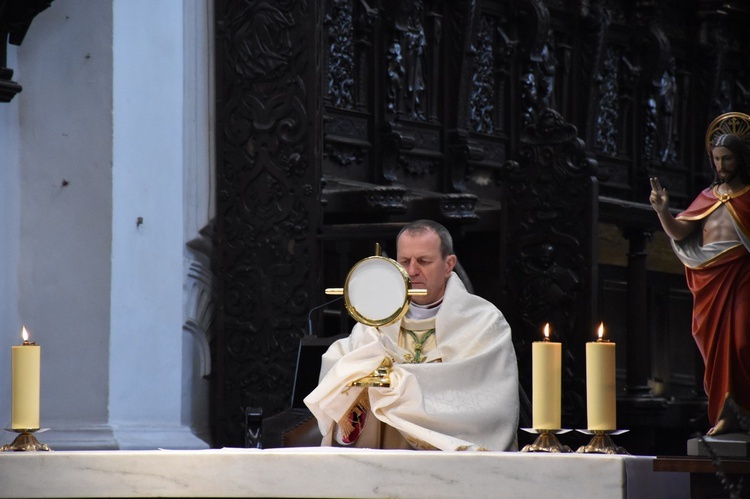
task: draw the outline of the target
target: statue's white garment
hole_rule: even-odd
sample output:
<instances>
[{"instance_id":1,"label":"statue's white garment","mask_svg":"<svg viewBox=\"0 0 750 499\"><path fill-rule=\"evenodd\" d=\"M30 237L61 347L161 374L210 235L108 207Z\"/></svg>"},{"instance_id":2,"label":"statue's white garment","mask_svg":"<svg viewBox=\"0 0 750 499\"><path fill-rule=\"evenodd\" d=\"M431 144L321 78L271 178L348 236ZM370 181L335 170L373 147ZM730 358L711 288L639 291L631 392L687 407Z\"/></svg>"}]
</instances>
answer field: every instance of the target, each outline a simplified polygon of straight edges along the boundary
<instances>
[{"instance_id":1,"label":"statue's white garment","mask_svg":"<svg viewBox=\"0 0 750 499\"><path fill-rule=\"evenodd\" d=\"M728 241L714 242L701 246L699 243L699 238L690 236L680 241L670 240L675 253L680 260L686 267L693 268L699 268L717 257L727 251L733 249L741 244L739 241Z\"/></svg>"},{"instance_id":2,"label":"statue's white garment","mask_svg":"<svg viewBox=\"0 0 750 499\"><path fill-rule=\"evenodd\" d=\"M347 414L363 390L368 390L372 416L400 431L407 440L422 442L442 450L515 450L519 408L517 363L509 326L502 314L495 306L482 298L468 293L455 272L448 280L444 300L436 317L436 332L437 348L428 352L424 364L403 364L406 350L398 346L400 323L376 329L357 323L349 336L334 343L323 356L319 386L304 399L317 420L323 436L323 445L331 445L335 424ZM394 359L389 388L349 387L349 383L372 373L387 355ZM440 357L443 362L429 362Z\"/></svg>"},{"instance_id":3,"label":"statue's white garment","mask_svg":"<svg viewBox=\"0 0 750 499\"><path fill-rule=\"evenodd\" d=\"M725 252L733 249L741 244L750 252L750 241L743 230L735 216L731 216L732 221L738 240L714 242L703 245L701 245L701 230L694 230L690 235L680 241L670 240L673 249L676 255L686 267L694 269L699 268L706 265L718 257ZM707 209L704 219L710 212Z\"/></svg>"}]
</instances>

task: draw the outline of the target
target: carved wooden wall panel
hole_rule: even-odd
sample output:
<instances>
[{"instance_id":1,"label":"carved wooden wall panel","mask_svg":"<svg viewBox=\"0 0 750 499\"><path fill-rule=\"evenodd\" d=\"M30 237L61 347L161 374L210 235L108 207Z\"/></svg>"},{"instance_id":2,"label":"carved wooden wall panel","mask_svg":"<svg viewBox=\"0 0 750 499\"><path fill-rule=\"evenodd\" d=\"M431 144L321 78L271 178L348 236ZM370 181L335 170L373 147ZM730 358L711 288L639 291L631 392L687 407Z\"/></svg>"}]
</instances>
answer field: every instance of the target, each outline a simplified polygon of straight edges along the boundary
<instances>
[{"instance_id":1,"label":"carved wooden wall panel","mask_svg":"<svg viewBox=\"0 0 750 499\"><path fill-rule=\"evenodd\" d=\"M393 254L392 238L406 221L426 216L445 223L453 231L459 256L477 292L498 304L510 318L524 384L530 382L530 342L538 339L540 324L553 321L566 346L566 419L581 425L583 346L604 310L598 294L597 223L617 225L629 239L627 297L630 302L625 333L631 344L652 345L654 357L680 350L692 340L665 348L655 343L652 333L661 327L643 315L661 299L677 314L685 302L678 289L656 294L645 274L646 242L659 225L647 202L649 175L657 175L669 186L675 207L684 206L710 177L702 141L706 125L722 111L750 111L747 13L732 2L696 1L556 0L350 0L302 1L216 0L218 103L218 252L216 264L222 305L214 349L219 375L215 386L218 441L237 445L246 406L259 406L272 415L288 403L297 341L306 331L308 310L324 302L323 286L340 286L351 264L369 254L377 241ZM346 332L350 323L336 306L330 306L320 335ZM676 319L666 324L674 341L680 338L682 324ZM680 387L691 383L690 373L669 372ZM651 369L656 357L638 375L667 376Z\"/></svg>"},{"instance_id":2,"label":"carved wooden wall panel","mask_svg":"<svg viewBox=\"0 0 750 499\"><path fill-rule=\"evenodd\" d=\"M588 333L594 330L595 308L589 298L596 295L595 265L596 235L591 229L597 220L595 163L586 157L583 143L576 135L576 129L551 108L541 112L536 122L527 127L521 137L520 161L509 170L505 179L508 187L507 203L508 217L508 255L505 312L513 326L522 384L531 392L531 342L541 340L544 325L550 323L554 340L563 343L566 369L563 378L565 424L571 427L585 427L583 394L586 388L580 383L585 377L583 345L592 338Z\"/></svg>"},{"instance_id":3,"label":"carved wooden wall panel","mask_svg":"<svg viewBox=\"0 0 750 499\"><path fill-rule=\"evenodd\" d=\"M216 441L221 445L236 445L242 441L246 407L261 407L266 414L282 410L289 402L299 338L303 332L312 291L318 288L316 236L319 216L320 140L315 138L321 131L320 88L319 13L316 2L227 0L216 2L218 95L218 148L217 271L221 300L219 332L214 346L218 373L214 386L217 399Z\"/></svg>"}]
</instances>

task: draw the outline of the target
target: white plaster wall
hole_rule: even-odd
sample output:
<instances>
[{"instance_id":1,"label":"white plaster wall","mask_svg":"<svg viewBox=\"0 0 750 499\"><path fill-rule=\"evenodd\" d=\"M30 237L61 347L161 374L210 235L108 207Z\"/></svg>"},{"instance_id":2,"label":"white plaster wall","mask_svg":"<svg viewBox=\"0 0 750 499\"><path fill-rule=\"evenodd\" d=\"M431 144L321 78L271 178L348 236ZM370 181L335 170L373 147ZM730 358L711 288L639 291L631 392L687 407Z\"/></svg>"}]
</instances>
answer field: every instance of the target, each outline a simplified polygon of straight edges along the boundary
<instances>
[{"instance_id":1,"label":"white plaster wall","mask_svg":"<svg viewBox=\"0 0 750 499\"><path fill-rule=\"evenodd\" d=\"M213 25L213 1L205 0L184 0L184 87L185 91L184 112L184 161L186 174L184 180L184 223L186 244L195 238L214 218L215 205L214 198L214 176L213 159L215 151L213 145L214 102Z\"/></svg>"},{"instance_id":2,"label":"white plaster wall","mask_svg":"<svg viewBox=\"0 0 750 499\"><path fill-rule=\"evenodd\" d=\"M19 342L19 333L21 326L18 310L18 282L19 244L20 189L19 182L18 96L9 103L0 103L0 263L0 369L0 424L9 427L11 417L10 346ZM17 66L15 45L8 47L7 67L15 70ZM14 81L18 80L19 72L14 70Z\"/></svg>"},{"instance_id":3,"label":"white plaster wall","mask_svg":"<svg viewBox=\"0 0 750 499\"><path fill-rule=\"evenodd\" d=\"M111 93L111 5L107 2L68 0L57 2L34 19L18 52L18 64L23 90L15 99L19 109L19 155L20 233L18 277L19 313L22 322L42 348L41 425L61 432L72 425L79 428L106 425L108 416L109 301L111 230L111 147L112 142Z\"/></svg>"},{"instance_id":4,"label":"white plaster wall","mask_svg":"<svg viewBox=\"0 0 750 499\"><path fill-rule=\"evenodd\" d=\"M113 207L111 385L114 392L110 406L112 421L118 423L177 421L175 410L179 396L172 388L179 385L180 366L170 352L181 349L181 320L180 295L174 289L181 289L181 267L175 264L174 254L182 252L181 186L182 182L182 79L181 12L175 12L174 1L115 0L114 5L114 92ZM146 374L136 378L133 371Z\"/></svg>"},{"instance_id":5,"label":"white plaster wall","mask_svg":"<svg viewBox=\"0 0 750 499\"><path fill-rule=\"evenodd\" d=\"M83 448L203 448L208 446L189 430L196 422L207 428L207 381L196 373L197 344L184 331L185 242L193 240L210 219L210 106L207 38L196 39L189 26L199 24L205 28L200 36L209 36L206 0L58 0L34 19L21 47L9 50L16 78L25 88L10 104L0 104L0 146L4 150L0 178L0 215L8 217L0 241L0 353L0 367L0 424L10 424L10 346L20 342L20 324L25 324L42 348L42 426L51 429L39 439L60 450ZM0 435L0 444L13 437Z\"/></svg>"},{"instance_id":6,"label":"white plaster wall","mask_svg":"<svg viewBox=\"0 0 750 499\"><path fill-rule=\"evenodd\" d=\"M183 294L183 252L184 84L183 1L115 0L113 35L114 84L113 101L114 140L113 147L113 204L110 387L110 420L121 448L136 448L156 444L167 447L188 446L181 423L182 410Z\"/></svg>"}]
</instances>

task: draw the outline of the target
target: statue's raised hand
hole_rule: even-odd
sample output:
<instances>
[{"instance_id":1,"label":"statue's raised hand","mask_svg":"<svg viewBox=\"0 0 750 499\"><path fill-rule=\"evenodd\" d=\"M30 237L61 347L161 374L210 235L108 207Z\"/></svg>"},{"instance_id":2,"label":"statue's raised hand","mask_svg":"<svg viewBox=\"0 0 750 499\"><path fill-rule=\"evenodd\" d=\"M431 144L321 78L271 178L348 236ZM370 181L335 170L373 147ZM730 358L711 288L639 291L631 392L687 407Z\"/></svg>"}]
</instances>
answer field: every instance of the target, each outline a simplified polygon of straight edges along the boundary
<instances>
[{"instance_id":1,"label":"statue's raised hand","mask_svg":"<svg viewBox=\"0 0 750 499\"><path fill-rule=\"evenodd\" d=\"M668 211L669 199L666 189L662 188L657 177L650 177L651 191L649 199L650 203L655 210L660 213Z\"/></svg>"}]
</instances>

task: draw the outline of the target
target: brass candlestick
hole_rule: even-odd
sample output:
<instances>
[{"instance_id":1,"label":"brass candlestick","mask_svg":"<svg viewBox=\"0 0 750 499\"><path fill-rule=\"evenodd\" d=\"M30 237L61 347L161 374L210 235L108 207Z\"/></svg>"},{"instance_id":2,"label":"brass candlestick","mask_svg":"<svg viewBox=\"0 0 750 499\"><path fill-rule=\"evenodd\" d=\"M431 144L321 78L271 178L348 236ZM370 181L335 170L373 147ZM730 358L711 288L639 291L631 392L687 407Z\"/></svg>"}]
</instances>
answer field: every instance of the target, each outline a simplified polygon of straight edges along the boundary
<instances>
[{"instance_id":1,"label":"brass candlestick","mask_svg":"<svg viewBox=\"0 0 750 499\"><path fill-rule=\"evenodd\" d=\"M48 430L36 428L38 429L5 429L8 431L18 433L18 435L11 444L7 444L0 447L0 452L11 451L50 451L51 449L45 444L41 444L32 433L38 433Z\"/></svg>"},{"instance_id":2,"label":"brass candlestick","mask_svg":"<svg viewBox=\"0 0 750 499\"><path fill-rule=\"evenodd\" d=\"M539 434L539 435L533 444L526 445L521 450L521 452L536 452L559 453L569 453L573 451L569 446L561 444L555 434L563 434L571 431L567 429L549 430L541 430L523 428L523 430L530 433Z\"/></svg>"},{"instance_id":3,"label":"brass candlestick","mask_svg":"<svg viewBox=\"0 0 750 499\"><path fill-rule=\"evenodd\" d=\"M593 436L590 442L586 445L582 446L577 449L576 453L620 454L629 454L624 448L616 445L609 436L612 435L618 435L626 432L629 430L615 430L611 431L599 430L592 431L586 430L578 430L579 432Z\"/></svg>"}]
</instances>

